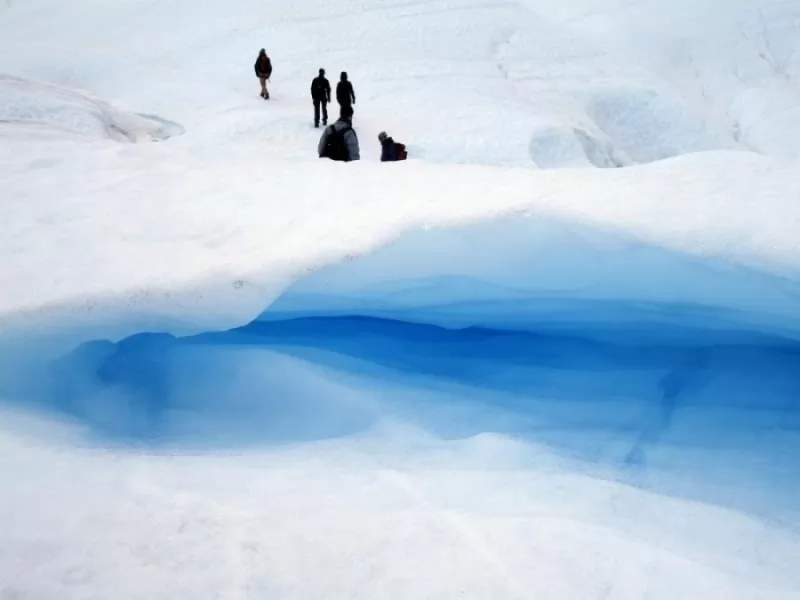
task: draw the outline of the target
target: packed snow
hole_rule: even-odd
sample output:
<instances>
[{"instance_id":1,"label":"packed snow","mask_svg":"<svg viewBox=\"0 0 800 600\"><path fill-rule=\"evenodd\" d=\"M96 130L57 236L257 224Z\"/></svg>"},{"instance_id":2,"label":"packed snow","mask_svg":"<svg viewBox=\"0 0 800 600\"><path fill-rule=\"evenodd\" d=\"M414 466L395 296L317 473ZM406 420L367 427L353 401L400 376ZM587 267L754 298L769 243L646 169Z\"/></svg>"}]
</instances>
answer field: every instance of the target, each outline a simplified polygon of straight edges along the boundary
<instances>
[{"instance_id":1,"label":"packed snow","mask_svg":"<svg viewBox=\"0 0 800 600\"><path fill-rule=\"evenodd\" d=\"M800 597L800 136L800 0L528 0L477 3L466 0L231 1L199 2L10 0L0 4L0 407L0 598L329 598L787 599ZM347 70L356 89L355 121L363 160L343 165L318 159L309 84L322 66L333 84ZM380 164L377 134L385 130L409 147L407 163ZM268 102L261 99L252 64L263 46L275 65Z\"/></svg>"}]
</instances>

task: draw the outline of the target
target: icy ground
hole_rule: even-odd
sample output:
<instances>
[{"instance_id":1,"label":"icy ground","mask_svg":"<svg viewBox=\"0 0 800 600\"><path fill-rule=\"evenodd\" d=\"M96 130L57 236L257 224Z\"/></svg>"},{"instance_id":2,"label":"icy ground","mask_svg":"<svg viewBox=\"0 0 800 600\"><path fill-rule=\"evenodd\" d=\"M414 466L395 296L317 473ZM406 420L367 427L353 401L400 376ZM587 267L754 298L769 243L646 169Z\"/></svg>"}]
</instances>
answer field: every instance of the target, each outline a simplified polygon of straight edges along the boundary
<instances>
[{"instance_id":1,"label":"icy ground","mask_svg":"<svg viewBox=\"0 0 800 600\"><path fill-rule=\"evenodd\" d=\"M0 12L0 600L111 598L551 598L555 599L800 598L800 123L800 0L730 0L310 1L5 0ZM357 94L356 119L364 161L346 165L319 162L308 85L318 68L349 72ZM409 145L410 162L380 165L376 135L383 129ZM264 46L275 63L270 102L261 101L251 64Z\"/></svg>"}]
</instances>

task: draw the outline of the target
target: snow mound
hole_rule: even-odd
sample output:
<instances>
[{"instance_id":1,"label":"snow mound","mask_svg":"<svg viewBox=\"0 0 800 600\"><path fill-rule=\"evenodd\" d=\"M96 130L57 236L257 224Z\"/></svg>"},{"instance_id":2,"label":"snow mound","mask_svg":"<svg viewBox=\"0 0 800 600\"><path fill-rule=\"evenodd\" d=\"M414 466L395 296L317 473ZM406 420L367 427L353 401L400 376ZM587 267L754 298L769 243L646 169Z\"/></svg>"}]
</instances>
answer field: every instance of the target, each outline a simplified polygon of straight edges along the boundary
<instances>
[{"instance_id":1,"label":"snow mound","mask_svg":"<svg viewBox=\"0 0 800 600\"><path fill-rule=\"evenodd\" d=\"M129 113L117 109L105 102L93 99L77 91L52 85L40 84L7 75L0 75L0 123L26 127L44 127L48 129L99 138L105 138L120 142L160 141L185 132L179 124L155 116Z\"/></svg>"}]
</instances>

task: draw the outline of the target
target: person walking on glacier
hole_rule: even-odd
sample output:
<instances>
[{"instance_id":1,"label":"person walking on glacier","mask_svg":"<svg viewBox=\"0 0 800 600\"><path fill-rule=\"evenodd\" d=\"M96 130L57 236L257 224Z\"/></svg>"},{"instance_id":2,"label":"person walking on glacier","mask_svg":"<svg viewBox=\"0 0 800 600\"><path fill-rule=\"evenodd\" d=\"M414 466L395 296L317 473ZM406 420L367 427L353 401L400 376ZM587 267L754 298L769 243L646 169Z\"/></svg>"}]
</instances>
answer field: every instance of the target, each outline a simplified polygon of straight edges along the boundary
<instances>
[{"instance_id":1,"label":"person walking on glacier","mask_svg":"<svg viewBox=\"0 0 800 600\"><path fill-rule=\"evenodd\" d=\"M326 158L331 160L347 162L360 160L360 152L358 138L356 133L352 126L353 109L349 106L342 106L341 111L341 116L335 123L325 128L318 144L318 154L320 158Z\"/></svg>"},{"instance_id":2,"label":"person walking on glacier","mask_svg":"<svg viewBox=\"0 0 800 600\"><path fill-rule=\"evenodd\" d=\"M325 70L320 67L318 76L312 80L311 87L311 94L314 107L314 124L315 128L319 128L320 118L320 108L322 113L322 122L323 126L327 125L328 118L327 105L331 100L331 87L329 82L325 76Z\"/></svg>"},{"instance_id":3,"label":"person walking on glacier","mask_svg":"<svg viewBox=\"0 0 800 600\"><path fill-rule=\"evenodd\" d=\"M348 107L352 108L356 101L354 90L352 84L348 79L348 75L346 72L342 72L340 76L340 81L337 85L336 92L337 101L341 108Z\"/></svg>"},{"instance_id":4,"label":"person walking on glacier","mask_svg":"<svg viewBox=\"0 0 800 600\"><path fill-rule=\"evenodd\" d=\"M260 51L254 66L255 72L261 84L261 91L260 96L265 99L269 99L269 93L267 89L266 82L270 79L272 72L272 63L263 47Z\"/></svg>"}]
</instances>

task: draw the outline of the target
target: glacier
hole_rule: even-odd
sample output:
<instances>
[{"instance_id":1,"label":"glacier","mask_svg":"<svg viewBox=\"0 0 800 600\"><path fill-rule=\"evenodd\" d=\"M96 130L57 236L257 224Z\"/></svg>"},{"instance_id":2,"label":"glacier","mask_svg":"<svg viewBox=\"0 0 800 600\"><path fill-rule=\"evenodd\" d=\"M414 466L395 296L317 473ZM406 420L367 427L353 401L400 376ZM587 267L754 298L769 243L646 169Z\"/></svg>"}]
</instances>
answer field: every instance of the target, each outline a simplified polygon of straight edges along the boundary
<instances>
[{"instance_id":1,"label":"glacier","mask_svg":"<svg viewBox=\"0 0 800 600\"><path fill-rule=\"evenodd\" d=\"M0 598L317 598L796 599L800 591L800 325L800 52L800 1L592 0L485 2L462 0L348 0L334 4L266 1L197 2L9 0L0 4L0 552ZM319 67L352 74L363 161L342 165L317 160L307 86ZM269 103L259 99L251 64L259 47L266 47L276 66ZM376 137L383 129L409 145L410 161L381 165Z\"/></svg>"},{"instance_id":2,"label":"glacier","mask_svg":"<svg viewBox=\"0 0 800 600\"><path fill-rule=\"evenodd\" d=\"M98 438L121 443L220 447L318 440L364 432L385 418L411 423L447 440L467 438L489 432L534 441L566 455L617 469L619 478L668 493L686 494L799 525L796 501L800 483L792 475L800 453L800 316L797 311L800 281L666 250L610 232L561 222L515 216L462 227L409 232L375 252L318 270L291 285L253 321L237 328L182 336L146 331L116 340L89 340L63 356L23 364L7 355L3 363L14 365L1 394L85 422ZM32 356L19 341L6 352Z\"/></svg>"}]
</instances>

